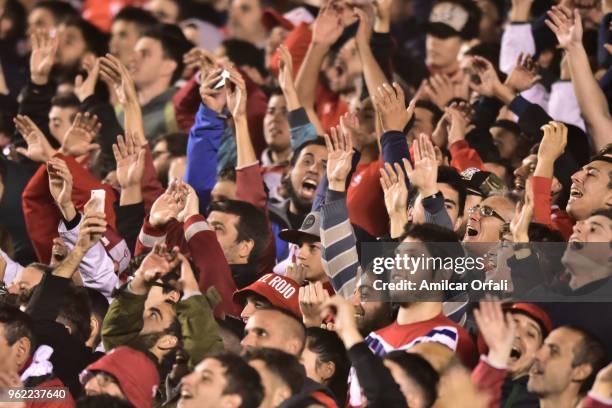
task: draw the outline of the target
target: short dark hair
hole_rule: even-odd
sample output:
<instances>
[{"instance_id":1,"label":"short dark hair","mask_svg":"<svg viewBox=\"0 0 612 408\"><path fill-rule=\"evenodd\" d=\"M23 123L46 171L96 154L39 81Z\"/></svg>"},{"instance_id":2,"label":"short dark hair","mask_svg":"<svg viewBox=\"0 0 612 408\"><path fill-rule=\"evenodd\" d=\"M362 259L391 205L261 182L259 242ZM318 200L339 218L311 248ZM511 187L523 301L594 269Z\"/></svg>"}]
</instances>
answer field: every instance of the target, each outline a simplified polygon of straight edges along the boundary
<instances>
[{"instance_id":1,"label":"short dark hair","mask_svg":"<svg viewBox=\"0 0 612 408\"><path fill-rule=\"evenodd\" d=\"M51 274L54 270L54 268L49 265L38 262L33 262L27 265L27 267L29 267L34 268L39 270L44 274Z\"/></svg>"},{"instance_id":2,"label":"short dark hair","mask_svg":"<svg viewBox=\"0 0 612 408\"><path fill-rule=\"evenodd\" d=\"M306 376L304 366L301 365L297 357L283 351L276 349L263 347L259 348L249 349L244 357L247 362L256 360L260 360L264 362L268 370L272 372L277 378L283 382L290 388L292 395L298 394L303 387Z\"/></svg>"},{"instance_id":3,"label":"short dark hair","mask_svg":"<svg viewBox=\"0 0 612 408\"><path fill-rule=\"evenodd\" d=\"M97 290L91 288L85 288L90 299L91 311L92 314L101 321L103 320L108 310L109 306L108 299Z\"/></svg>"},{"instance_id":4,"label":"short dark hair","mask_svg":"<svg viewBox=\"0 0 612 408\"><path fill-rule=\"evenodd\" d=\"M415 106L416 108L420 108L425 109L431 112L432 116L431 123L433 128L436 128L437 124L442 117L443 113L441 109L437 105L432 102L428 100L417 100Z\"/></svg>"},{"instance_id":5,"label":"short dark hair","mask_svg":"<svg viewBox=\"0 0 612 408\"><path fill-rule=\"evenodd\" d=\"M424 397L425 406L431 407L437 398L437 387L439 379L439 375L429 362L421 356L415 353L410 353L403 350L395 350L385 355L384 359L392 361L400 366L403 370L406 376L416 383L420 387Z\"/></svg>"},{"instance_id":6,"label":"short dark hair","mask_svg":"<svg viewBox=\"0 0 612 408\"><path fill-rule=\"evenodd\" d=\"M169 153L173 157L179 157L187 155L186 154L188 137L187 133L177 132L159 135L155 140L154 144L164 141L167 143Z\"/></svg>"},{"instance_id":7,"label":"short dark hair","mask_svg":"<svg viewBox=\"0 0 612 408\"><path fill-rule=\"evenodd\" d=\"M76 401L76 407L79 408L132 408L133 406L131 403L125 400L118 397L107 394L99 394L95 395L84 395L80 399Z\"/></svg>"},{"instance_id":8,"label":"short dark hair","mask_svg":"<svg viewBox=\"0 0 612 408\"><path fill-rule=\"evenodd\" d=\"M184 68L183 55L189 51L194 46L187 39L180 28L178 26L171 24L161 24L161 23L149 28L142 36L154 39L160 42L165 57L170 59L176 62L177 66L171 78L171 82L174 82L180 78Z\"/></svg>"},{"instance_id":9,"label":"short dark hair","mask_svg":"<svg viewBox=\"0 0 612 408\"><path fill-rule=\"evenodd\" d=\"M73 108L78 109L80 106L80 102L77 96L73 93L63 93L55 96L51 99L51 106L54 106L62 108Z\"/></svg>"},{"instance_id":10,"label":"short dark hair","mask_svg":"<svg viewBox=\"0 0 612 408\"><path fill-rule=\"evenodd\" d=\"M451 188L457 192L459 197L457 205L459 210L459 214L463 214L464 210L467 193L464 181L463 180L460 175L455 168L447 166L439 166L438 169L437 183L443 183L448 184Z\"/></svg>"},{"instance_id":11,"label":"short dark hair","mask_svg":"<svg viewBox=\"0 0 612 408\"><path fill-rule=\"evenodd\" d=\"M587 364L592 367L592 371L588 378L581 384L580 393L585 394L591 388L599 371L608 364L608 357L605 345L593 334L582 328L571 325L561 326L571 330L581 335L581 340L573 347L574 358L572 362L573 367L583 364Z\"/></svg>"},{"instance_id":12,"label":"short dark hair","mask_svg":"<svg viewBox=\"0 0 612 408\"><path fill-rule=\"evenodd\" d=\"M92 52L97 56L102 56L106 54L108 50L108 36L88 21L80 17L74 17L74 16L66 19L63 23L67 26L71 26L77 28L81 33L86 44L88 51Z\"/></svg>"},{"instance_id":13,"label":"short dark hair","mask_svg":"<svg viewBox=\"0 0 612 408\"><path fill-rule=\"evenodd\" d=\"M442 227L438 225L429 223L418 224L414 223L410 223L405 226L404 231L399 241L401 241L408 237L411 237L419 240L425 243L431 242L454 243L459 243L459 240L455 232L447 228Z\"/></svg>"},{"instance_id":14,"label":"short dark hair","mask_svg":"<svg viewBox=\"0 0 612 408\"><path fill-rule=\"evenodd\" d=\"M216 211L232 214L239 217L236 227L238 233L237 242L252 240L254 244L253 248L249 256L248 261L253 262L257 260L264 249L267 243L269 235L268 232L268 225L264 213L256 207L248 202L235 200L212 201L209 207L209 212Z\"/></svg>"},{"instance_id":15,"label":"short dark hair","mask_svg":"<svg viewBox=\"0 0 612 408\"><path fill-rule=\"evenodd\" d=\"M91 333L90 318L91 320L91 302L87 291L84 287L71 286L65 293L57 318L70 328L72 337L83 343L87 341Z\"/></svg>"},{"instance_id":16,"label":"short dark hair","mask_svg":"<svg viewBox=\"0 0 612 408\"><path fill-rule=\"evenodd\" d=\"M32 10L39 8L43 8L49 11L53 16L57 24L61 23L67 19L71 17L78 17L79 15L78 11L68 2L64 1L48 0L44 0L33 4Z\"/></svg>"},{"instance_id":17,"label":"short dark hair","mask_svg":"<svg viewBox=\"0 0 612 408\"><path fill-rule=\"evenodd\" d=\"M157 24L158 22L154 15L148 11L140 7L126 6L119 11L113 18L113 22L120 21L130 22L135 24L141 35L149 28Z\"/></svg>"},{"instance_id":18,"label":"short dark hair","mask_svg":"<svg viewBox=\"0 0 612 408\"><path fill-rule=\"evenodd\" d=\"M327 385L339 401L341 407L345 405L348 386L346 379L348 375L351 365L346 350L342 341L335 332L315 327L311 327L306 330L307 341L306 339L306 348L317 355L316 365L330 362L334 362L335 370L333 375L328 381Z\"/></svg>"},{"instance_id":19,"label":"short dark hair","mask_svg":"<svg viewBox=\"0 0 612 408\"><path fill-rule=\"evenodd\" d=\"M239 356L233 353L225 351L222 351L205 357L217 360L225 369L226 386L222 393L223 395L234 394L239 395L242 400L240 408L257 408L264 397L264 389L258 372Z\"/></svg>"},{"instance_id":20,"label":"short dark hair","mask_svg":"<svg viewBox=\"0 0 612 408\"><path fill-rule=\"evenodd\" d=\"M606 217L611 220L612 220L612 208L601 208L603 209L598 209L594 211L591 215L592 216L602 216Z\"/></svg>"},{"instance_id":21,"label":"short dark hair","mask_svg":"<svg viewBox=\"0 0 612 408\"><path fill-rule=\"evenodd\" d=\"M291 158L290 165L294 167L302 151L307 147L313 145L326 147L325 140L321 137L317 137L316 139L307 141L298 146L294 151Z\"/></svg>"},{"instance_id":22,"label":"short dark hair","mask_svg":"<svg viewBox=\"0 0 612 408\"><path fill-rule=\"evenodd\" d=\"M20 339L26 337L30 342L30 356L36 350L36 339L33 330L33 325L32 318L26 313L22 311L17 307L9 305L4 303L0 303L0 322L4 329L4 336L9 346L11 346Z\"/></svg>"},{"instance_id":23,"label":"short dark hair","mask_svg":"<svg viewBox=\"0 0 612 408\"><path fill-rule=\"evenodd\" d=\"M230 166L226 167L225 167L218 173L217 177L217 181L231 181L235 183L236 181L236 171L234 167Z\"/></svg>"},{"instance_id":24,"label":"short dark hair","mask_svg":"<svg viewBox=\"0 0 612 408\"><path fill-rule=\"evenodd\" d=\"M224 48L227 56L233 64L239 67L244 65L255 68L262 76L266 76L267 72L265 68L265 55L263 51L250 42L236 39L226 39L221 44Z\"/></svg>"}]
</instances>

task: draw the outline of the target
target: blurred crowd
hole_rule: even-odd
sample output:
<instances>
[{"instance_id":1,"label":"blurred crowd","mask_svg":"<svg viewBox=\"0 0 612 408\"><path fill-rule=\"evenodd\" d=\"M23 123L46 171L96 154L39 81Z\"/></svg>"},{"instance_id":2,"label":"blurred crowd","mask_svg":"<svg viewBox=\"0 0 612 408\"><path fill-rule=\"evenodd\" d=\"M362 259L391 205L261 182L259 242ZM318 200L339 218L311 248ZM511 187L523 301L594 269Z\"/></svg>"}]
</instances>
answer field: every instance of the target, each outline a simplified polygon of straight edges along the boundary
<instances>
[{"instance_id":1,"label":"blurred crowd","mask_svg":"<svg viewBox=\"0 0 612 408\"><path fill-rule=\"evenodd\" d=\"M612 407L612 8L610 0L0 0L0 393L0 407L166 407L231 408L364 407L519 408ZM434 290L425 298L399 291L380 294L363 248L396 246L431 257L475 255L486 261L467 272L422 264L416 275L427 282L506 282L484 297L472 290ZM15 390L66 390L63 398L12 400ZM391 272L381 277L391 282L399 278Z\"/></svg>"}]
</instances>

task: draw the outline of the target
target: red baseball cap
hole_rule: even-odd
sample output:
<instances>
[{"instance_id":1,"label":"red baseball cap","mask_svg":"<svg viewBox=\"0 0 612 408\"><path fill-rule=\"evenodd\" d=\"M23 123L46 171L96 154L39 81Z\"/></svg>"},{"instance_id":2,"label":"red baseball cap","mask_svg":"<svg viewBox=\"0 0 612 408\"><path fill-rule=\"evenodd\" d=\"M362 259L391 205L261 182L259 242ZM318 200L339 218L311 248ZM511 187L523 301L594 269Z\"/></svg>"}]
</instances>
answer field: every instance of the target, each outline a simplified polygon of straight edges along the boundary
<instances>
[{"instance_id":1,"label":"red baseball cap","mask_svg":"<svg viewBox=\"0 0 612 408\"><path fill-rule=\"evenodd\" d=\"M130 403L137 408L150 408L153 403L154 396L159 386L160 380L157 368L153 361L143 353L127 346L121 346L113 349L103 357L86 367L84 373L94 371L101 371L110 374L116 378L122 391Z\"/></svg>"},{"instance_id":2,"label":"red baseball cap","mask_svg":"<svg viewBox=\"0 0 612 408\"><path fill-rule=\"evenodd\" d=\"M531 303L514 303L504 308L507 311L511 313L518 313L523 314L529 317L537 322L541 328L542 332L542 337L545 338L553 329L553 325L551 320L547 313L543 309L536 305Z\"/></svg>"},{"instance_id":3,"label":"red baseball cap","mask_svg":"<svg viewBox=\"0 0 612 408\"><path fill-rule=\"evenodd\" d=\"M250 293L258 294L266 299L274 306L288 311L300 319L302 316L299 306L299 287L297 283L291 279L274 273L269 273L264 275L250 285L234 293L233 297L235 302L242 304L246 303L246 299Z\"/></svg>"},{"instance_id":4,"label":"red baseball cap","mask_svg":"<svg viewBox=\"0 0 612 408\"><path fill-rule=\"evenodd\" d=\"M276 10L273 8L267 7L269 8L264 8L263 13L261 19L263 24L269 32L275 27L279 25L288 30L291 31L294 27L293 23L286 18Z\"/></svg>"}]
</instances>

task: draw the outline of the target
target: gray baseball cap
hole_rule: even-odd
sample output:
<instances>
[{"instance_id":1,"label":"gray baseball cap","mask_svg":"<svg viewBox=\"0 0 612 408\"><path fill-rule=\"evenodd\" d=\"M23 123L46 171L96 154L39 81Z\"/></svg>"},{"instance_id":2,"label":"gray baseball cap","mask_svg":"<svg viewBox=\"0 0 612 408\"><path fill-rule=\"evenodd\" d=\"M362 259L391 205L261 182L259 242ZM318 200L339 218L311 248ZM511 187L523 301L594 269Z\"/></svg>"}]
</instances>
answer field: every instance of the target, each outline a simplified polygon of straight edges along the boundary
<instances>
[{"instance_id":1,"label":"gray baseball cap","mask_svg":"<svg viewBox=\"0 0 612 408\"><path fill-rule=\"evenodd\" d=\"M285 229L279 232L279 237L285 241L300 245L304 240L313 241L320 241L320 221L321 217L319 211L313 211L307 215L299 229Z\"/></svg>"}]
</instances>

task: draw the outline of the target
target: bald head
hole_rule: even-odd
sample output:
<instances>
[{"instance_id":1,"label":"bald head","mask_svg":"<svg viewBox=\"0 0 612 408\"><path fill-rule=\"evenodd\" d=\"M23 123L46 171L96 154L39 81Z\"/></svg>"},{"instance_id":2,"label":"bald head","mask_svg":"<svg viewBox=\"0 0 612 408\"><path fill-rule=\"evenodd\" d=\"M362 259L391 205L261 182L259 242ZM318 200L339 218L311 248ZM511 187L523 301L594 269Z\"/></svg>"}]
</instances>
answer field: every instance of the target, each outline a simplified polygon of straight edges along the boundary
<instances>
[{"instance_id":1,"label":"bald head","mask_svg":"<svg viewBox=\"0 0 612 408\"><path fill-rule=\"evenodd\" d=\"M245 329L245 336L241 343L244 349L248 349L264 347L277 349L296 356L300 355L305 343L305 329L302 322L287 312L279 309L263 309L255 311L248 320Z\"/></svg>"}]
</instances>

